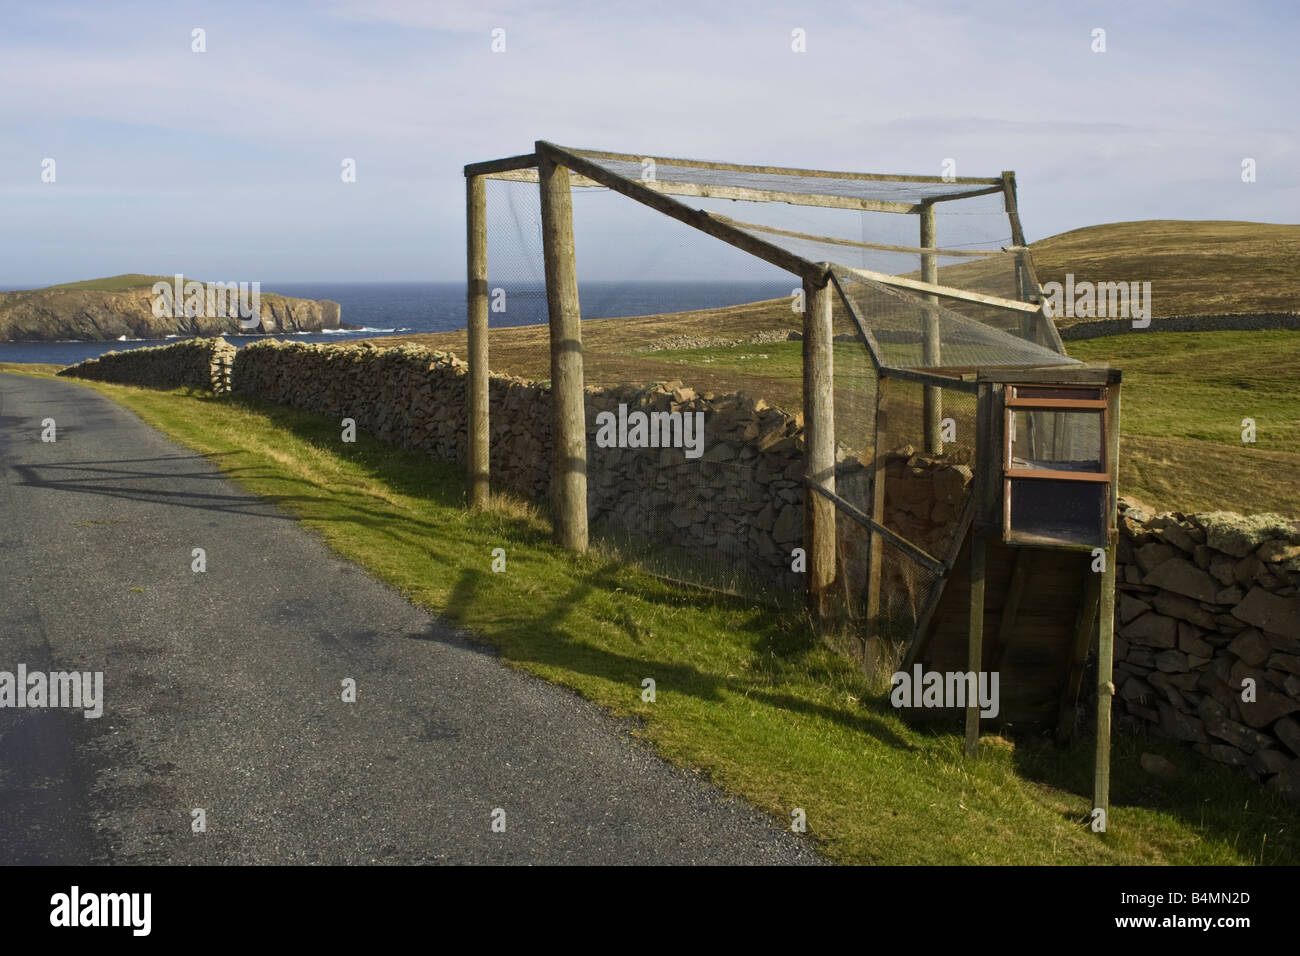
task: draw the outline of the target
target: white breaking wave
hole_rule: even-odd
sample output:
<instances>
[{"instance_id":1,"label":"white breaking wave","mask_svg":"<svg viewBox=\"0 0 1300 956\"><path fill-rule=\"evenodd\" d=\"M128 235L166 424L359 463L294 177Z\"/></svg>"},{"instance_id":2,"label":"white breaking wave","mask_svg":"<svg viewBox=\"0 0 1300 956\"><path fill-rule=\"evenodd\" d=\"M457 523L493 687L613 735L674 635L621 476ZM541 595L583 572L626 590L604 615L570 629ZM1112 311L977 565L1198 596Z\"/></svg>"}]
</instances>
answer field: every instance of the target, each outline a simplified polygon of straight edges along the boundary
<instances>
[{"instance_id":1,"label":"white breaking wave","mask_svg":"<svg viewBox=\"0 0 1300 956\"><path fill-rule=\"evenodd\" d=\"M362 327L358 329L324 329L320 330L320 334L347 334L370 333L384 333L405 332L411 330L405 329L398 329L392 328L388 329L367 327Z\"/></svg>"}]
</instances>

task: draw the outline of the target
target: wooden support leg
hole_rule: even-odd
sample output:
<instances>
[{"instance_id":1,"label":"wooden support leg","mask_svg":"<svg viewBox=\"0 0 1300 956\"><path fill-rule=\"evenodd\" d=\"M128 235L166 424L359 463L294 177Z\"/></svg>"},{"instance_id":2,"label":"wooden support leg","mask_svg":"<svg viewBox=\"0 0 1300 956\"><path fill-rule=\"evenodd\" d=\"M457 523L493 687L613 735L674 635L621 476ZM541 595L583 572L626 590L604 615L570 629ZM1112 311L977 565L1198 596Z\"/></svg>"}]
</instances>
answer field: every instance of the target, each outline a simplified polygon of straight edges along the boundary
<instances>
[{"instance_id":1,"label":"wooden support leg","mask_svg":"<svg viewBox=\"0 0 1300 956\"><path fill-rule=\"evenodd\" d=\"M1112 702L1115 691L1113 680L1113 658L1116 548L1112 545L1106 553L1106 570L1100 575L1099 622L1097 693L1097 725L1093 804L1095 809L1102 809L1109 828L1109 793L1110 737Z\"/></svg>"},{"instance_id":2,"label":"wooden support leg","mask_svg":"<svg viewBox=\"0 0 1300 956\"><path fill-rule=\"evenodd\" d=\"M972 535L971 548L970 591L970 617L968 641L968 671L975 674L977 681L981 668L984 616L986 559L986 543L983 535ZM965 752L968 757L976 757L978 749L980 709L978 700L966 702Z\"/></svg>"},{"instance_id":3,"label":"wooden support leg","mask_svg":"<svg viewBox=\"0 0 1300 956\"><path fill-rule=\"evenodd\" d=\"M471 509L482 509L488 505L490 487L489 472L488 301L486 202L485 178L481 176L471 176L467 181L467 267L468 277L467 328L469 365L468 386L468 431L467 436L468 504Z\"/></svg>"},{"instance_id":4,"label":"wooden support leg","mask_svg":"<svg viewBox=\"0 0 1300 956\"><path fill-rule=\"evenodd\" d=\"M835 492L835 446L834 441L832 291L828 283L818 286L809 281L804 281L803 390L806 476L808 480L831 492ZM833 616L833 588L836 572L836 507L830 500L805 488L805 541L808 563L808 608L816 620L823 623Z\"/></svg>"},{"instance_id":5,"label":"wooden support leg","mask_svg":"<svg viewBox=\"0 0 1300 956\"><path fill-rule=\"evenodd\" d=\"M570 551L585 551L588 544L586 452L586 435L580 314L572 221L571 185L568 169L553 162L539 150L539 174L544 257L549 315L551 362L552 433L553 453L551 487L555 542Z\"/></svg>"}]
</instances>

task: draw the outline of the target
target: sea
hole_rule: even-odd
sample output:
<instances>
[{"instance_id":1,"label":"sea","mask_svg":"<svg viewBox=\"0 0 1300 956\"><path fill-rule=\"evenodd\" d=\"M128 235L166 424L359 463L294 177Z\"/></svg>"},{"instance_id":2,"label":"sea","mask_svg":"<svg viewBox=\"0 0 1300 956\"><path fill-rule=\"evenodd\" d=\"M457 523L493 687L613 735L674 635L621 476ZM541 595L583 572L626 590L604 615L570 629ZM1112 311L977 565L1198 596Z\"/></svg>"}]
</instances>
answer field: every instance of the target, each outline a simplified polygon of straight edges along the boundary
<instances>
[{"instance_id":1,"label":"sea","mask_svg":"<svg viewBox=\"0 0 1300 956\"><path fill-rule=\"evenodd\" d=\"M341 304L341 321L359 329L275 336L305 342L335 342L457 330L466 327L466 285L462 282L263 282L262 290L297 298L333 300ZM613 318L721 307L789 295L796 281L795 277L770 281L713 282L705 281L592 281L579 283L579 297L583 318ZM110 351L168 344L179 336L165 338L110 341L0 342L0 362L74 364ZM505 308L489 312L490 327L538 324L548 321L544 288L538 285L496 286L492 288L504 288L504 296L494 300ZM239 348L268 336L228 335L227 340Z\"/></svg>"}]
</instances>

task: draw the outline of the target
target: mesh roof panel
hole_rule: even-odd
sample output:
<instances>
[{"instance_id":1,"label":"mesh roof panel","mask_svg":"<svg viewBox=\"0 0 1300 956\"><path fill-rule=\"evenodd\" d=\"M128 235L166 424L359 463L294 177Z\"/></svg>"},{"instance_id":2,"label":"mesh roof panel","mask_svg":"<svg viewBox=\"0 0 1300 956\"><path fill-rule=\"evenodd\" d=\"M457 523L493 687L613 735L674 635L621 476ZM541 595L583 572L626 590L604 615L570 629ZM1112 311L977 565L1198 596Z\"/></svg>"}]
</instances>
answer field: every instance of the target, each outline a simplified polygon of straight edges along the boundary
<instances>
[{"instance_id":1,"label":"mesh roof panel","mask_svg":"<svg viewBox=\"0 0 1300 956\"><path fill-rule=\"evenodd\" d=\"M846 306L854 310L878 344L885 364L892 367L918 369L951 367L1038 366L1074 365L1079 362L1024 337L1017 313L977 305L971 314L928 301L925 296L834 269L834 274L843 292ZM982 311L1009 315L1006 328L1000 328L974 317ZM938 334L927 349L927 328ZM963 307L968 303L953 303Z\"/></svg>"},{"instance_id":2,"label":"mesh roof panel","mask_svg":"<svg viewBox=\"0 0 1300 956\"><path fill-rule=\"evenodd\" d=\"M656 181L717 187L775 191L803 195L822 195L842 198L915 204L929 199L939 199L989 187L989 182L915 182L906 180L854 178L852 174L821 173L817 171L793 171L767 172L760 168L728 169L709 166L675 165L672 160L646 157L655 161L654 176ZM641 182L644 168L641 159L609 158L598 153L576 149L571 151L624 178Z\"/></svg>"},{"instance_id":3,"label":"mesh roof panel","mask_svg":"<svg viewBox=\"0 0 1300 956\"><path fill-rule=\"evenodd\" d=\"M831 237L786 234L766 227L730 220L731 224L750 235L778 246L810 262L824 262L921 280L922 250L918 247L894 247ZM965 250L941 250L935 250L937 284L1012 299L1020 299L1016 276L1016 253L994 250L975 253Z\"/></svg>"}]
</instances>

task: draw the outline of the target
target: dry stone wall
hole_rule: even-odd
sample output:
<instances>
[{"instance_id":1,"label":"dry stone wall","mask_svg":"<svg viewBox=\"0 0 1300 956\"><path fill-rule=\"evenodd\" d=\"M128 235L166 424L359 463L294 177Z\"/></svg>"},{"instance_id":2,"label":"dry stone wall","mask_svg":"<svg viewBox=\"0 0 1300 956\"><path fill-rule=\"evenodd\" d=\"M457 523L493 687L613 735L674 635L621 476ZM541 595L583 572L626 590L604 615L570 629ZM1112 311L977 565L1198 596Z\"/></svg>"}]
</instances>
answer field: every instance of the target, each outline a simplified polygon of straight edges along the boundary
<instances>
[{"instance_id":1,"label":"dry stone wall","mask_svg":"<svg viewBox=\"0 0 1300 956\"><path fill-rule=\"evenodd\" d=\"M1187 742L1210 759L1239 768L1293 798L1300 798L1300 524L1275 515L1244 516L1221 512L1198 514L1155 514L1137 502L1121 498L1114 683L1116 725L1142 728Z\"/></svg>"},{"instance_id":2,"label":"dry stone wall","mask_svg":"<svg viewBox=\"0 0 1300 956\"><path fill-rule=\"evenodd\" d=\"M745 573L770 580L790 573L790 551L802 541L802 419L743 394L699 393L678 381L645 387L586 388L589 520L662 541L668 535L674 548L697 555L718 552L746 559ZM391 443L426 451L436 458L463 463L466 458L468 365L449 353L408 346L388 349L265 341L240 349L232 377L232 392L356 421L357 427ZM549 492L551 441L550 389L546 385L496 374L489 380L491 469L493 486L540 500ZM700 457L689 456L685 447L600 447L600 414L626 418L638 414L703 415L704 437Z\"/></svg>"},{"instance_id":3,"label":"dry stone wall","mask_svg":"<svg viewBox=\"0 0 1300 956\"><path fill-rule=\"evenodd\" d=\"M221 393L228 390L232 366L237 350L221 337L189 339L170 345L108 352L98 357L61 370L59 375L100 381L162 388L195 387Z\"/></svg>"}]
</instances>

